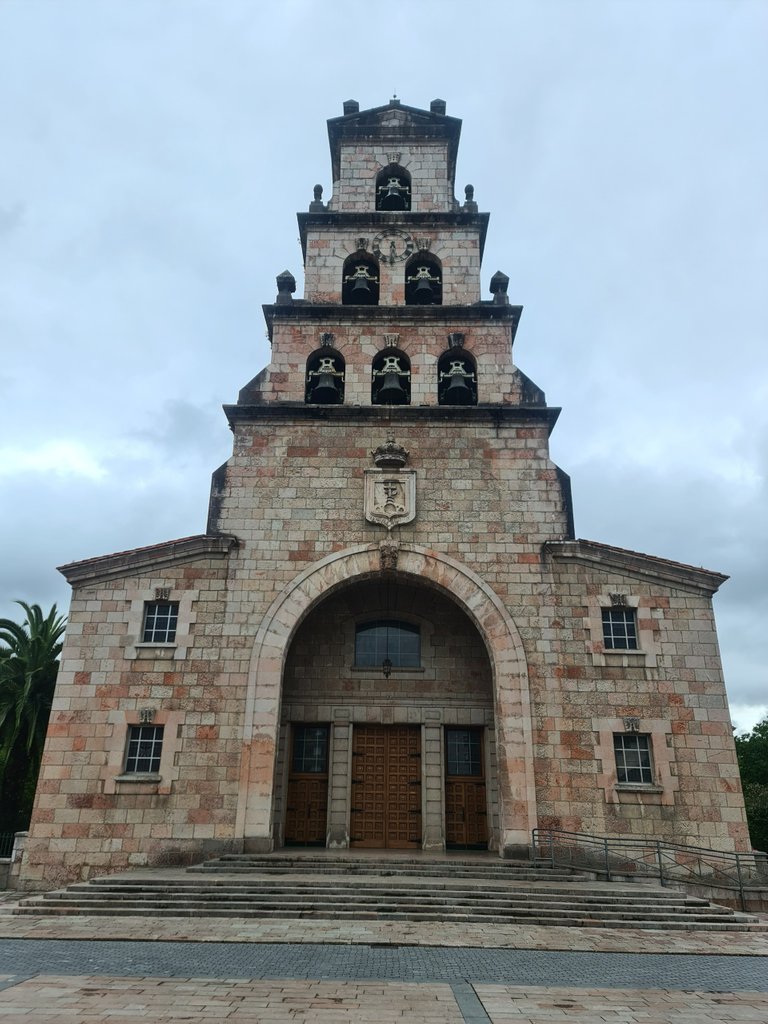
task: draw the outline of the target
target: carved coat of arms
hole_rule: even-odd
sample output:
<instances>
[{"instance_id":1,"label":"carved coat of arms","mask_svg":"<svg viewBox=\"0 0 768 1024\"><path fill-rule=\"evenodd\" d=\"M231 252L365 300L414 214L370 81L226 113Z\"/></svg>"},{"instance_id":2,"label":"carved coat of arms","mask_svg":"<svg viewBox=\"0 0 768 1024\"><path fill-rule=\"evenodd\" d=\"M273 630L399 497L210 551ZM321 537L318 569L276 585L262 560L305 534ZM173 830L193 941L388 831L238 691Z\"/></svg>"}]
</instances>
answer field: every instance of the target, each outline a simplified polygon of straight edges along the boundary
<instances>
[{"instance_id":1,"label":"carved coat of arms","mask_svg":"<svg viewBox=\"0 0 768 1024\"><path fill-rule=\"evenodd\" d=\"M380 524L390 530L395 526L410 522L415 518L415 470L407 470L367 469L365 473L365 516L368 521Z\"/></svg>"}]
</instances>

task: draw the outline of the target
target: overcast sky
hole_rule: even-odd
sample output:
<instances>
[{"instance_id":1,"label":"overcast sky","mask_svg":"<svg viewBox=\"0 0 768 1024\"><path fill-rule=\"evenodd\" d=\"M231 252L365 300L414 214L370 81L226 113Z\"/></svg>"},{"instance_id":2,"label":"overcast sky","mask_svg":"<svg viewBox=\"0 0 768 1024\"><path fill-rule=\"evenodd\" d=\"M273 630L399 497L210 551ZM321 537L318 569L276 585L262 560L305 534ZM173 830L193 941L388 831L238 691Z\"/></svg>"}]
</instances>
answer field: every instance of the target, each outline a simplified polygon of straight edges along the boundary
<instances>
[{"instance_id":1,"label":"overcast sky","mask_svg":"<svg viewBox=\"0 0 768 1024\"><path fill-rule=\"evenodd\" d=\"M510 276L510 299L524 306L514 360L563 411L552 439L553 458L572 476L577 535L725 572L733 577L714 600L734 720L745 729L768 710L765 640L768 617L768 375L766 363L768 4L765 0L388 1L373 5L297 0L0 0L0 615L18 617L14 598L67 608L69 590L55 565L204 531L210 473L229 456L231 437L221 408L270 358L260 304L274 300L276 274L287 268L302 278L295 212L307 208L316 181L332 192L325 119L340 115L348 97L369 108L391 98L425 109L438 96L464 122L456 187L473 182L480 209L491 211L482 290L498 268Z\"/></svg>"}]
</instances>

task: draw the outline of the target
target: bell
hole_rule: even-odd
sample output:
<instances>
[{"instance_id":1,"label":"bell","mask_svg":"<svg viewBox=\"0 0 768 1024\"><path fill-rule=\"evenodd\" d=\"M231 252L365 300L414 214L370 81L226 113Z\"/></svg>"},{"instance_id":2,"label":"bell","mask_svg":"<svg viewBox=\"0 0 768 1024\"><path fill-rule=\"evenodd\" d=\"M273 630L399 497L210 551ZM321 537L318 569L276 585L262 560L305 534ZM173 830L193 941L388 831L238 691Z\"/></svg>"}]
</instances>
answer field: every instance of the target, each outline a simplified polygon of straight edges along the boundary
<instances>
[{"instance_id":1,"label":"bell","mask_svg":"<svg viewBox=\"0 0 768 1024\"><path fill-rule=\"evenodd\" d=\"M311 403L318 404L340 404L341 400L341 395L340 386L335 375L331 372L320 372L317 378L317 382L311 391L310 399Z\"/></svg>"},{"instance_id":2,"label":"bell","mask_svg":"<svg viewBox=\"0 0 768 1024\"><path fill-rule=\"evenodd\" d=\"M414 304L432 304L434 299L432 286L429 280L425 277L419 279L413 292L412 300Z\"/></svg>"},{"instance_id":3,"label":"bell","mask_svg":"<svg viewBox=\"0 0 768 1024\"><path fill-rule=\"evenodd\" d=\"M354 304L374 304L374 296L367 279L363 275L355 278L350 294L350 301Z\"/></svg>"},{"instance_id":4,"label":"bell","mask_svg":"<svg viewBox=\"0 0 768 1024\"><path fill-rule=\"evenodd\" d=\"M386 186L381 186L380 191L382 194L379 203L379 209L387 211L400 211L405 210L407 205L404 192L407 192L407 187L401 185L398 179L393 177L389 179Z\"/></svg>"},{"instance_id":5,"label":"bell","mask_svg":"<svg viewBox=\"0 0 768 1024\"><path fill-rule=\"evenodd\" d=\"M460 374L453 374L444 394L444 404L453 405L470 405L474 404L474 396L472 391L467 382L467 378Z\"/></svg>"},{"instance_id":6,"label":"bell","mask_svg":"<svg viewBox=\"0 0 768 1024\"><path fill-rule=\"evenodd\" d=\"M393 370L384 374L383 382L377 393L376 398L377 403L393 405L406 404L408 399L407 394L401 383L399 373Z\"/></svg>"}]
</instances>

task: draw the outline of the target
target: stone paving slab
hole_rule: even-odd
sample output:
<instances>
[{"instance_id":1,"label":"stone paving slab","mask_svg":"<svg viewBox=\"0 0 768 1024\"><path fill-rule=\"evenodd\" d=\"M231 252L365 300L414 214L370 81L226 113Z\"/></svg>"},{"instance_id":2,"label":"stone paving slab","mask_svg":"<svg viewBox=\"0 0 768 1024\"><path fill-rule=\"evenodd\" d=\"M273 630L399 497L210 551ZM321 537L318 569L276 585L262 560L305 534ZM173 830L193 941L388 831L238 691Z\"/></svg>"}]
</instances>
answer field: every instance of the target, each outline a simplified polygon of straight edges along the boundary
<instances>
[{"instance_id":1,"label":"stone paving slab","mask_svg":"<svg viewBox=\"0 0 768 1024\"><path fill-rule=\"evenodd\" d=\"M100 1022L107 1024L134 1024L142 1019L158 1024L177 1024L182 1020L198 1024L221 1024L222 1020L245 1024L393 1024L401 1024L405 1020L437 1024L464 1024L465 1020L448 984L356 983L309 981L257 982L234 980L123 978L92 976L71 977L48 975L21 982L0 992L0 1019L41 1024L82 1024Z\"/></svg>"},{"instance_id":2,"label":"stone paving slab","mask_svg":"<svg viewBox=\"0 0 768 1024\"><path fill-rule=\"evenodd\" d=\"M130 1024L143 1020L159 1024L220 1024L224 1020L240 1024L401 1024L406 1020L434 1024L551 1024L603 1024L607 1021L637 1024L719 1024L764 1024L768 1018L768 996L761 992L715 993L620 989L608 990L496 985L475 985L472 990L479 998L480 1011L473 1010L471 1001L463 1000L464 1013L459 1005L461 994L447 984L304 981L271 982L238 980L132 978L42 975L0 990L0 1020L46 1024Z\"/></svg>"},{"instance_id":3,"label":"stone paving slab","mask_svg":"<svg viewBox=\"0 0 768 1024\"><path fill-rule=\"evenodd\" d=\"M119 918L84 916L65 918L0 916L0 938L120 940L216 942L368 944L462 947L485 947L574 951L701 954L744 956L768 956L768 933L720 932L559 927L419 922L360 921L344 923L309 919L260 921L251 919Z\"/></svg>"},{"instance_id":4,"label":"stone paving slab","mask_svg":"<svg viewBox=\"0 0 768 1024\"><path fill-rule=\"evenodd\" d=\"M584 1024L603 1024L607 1021L637 1024L719 1024L727 1021L742 1024L764 1024L768 1019L768 995L759 992L719 993L687 992L660 990L617 990L519 987L500 985L476 985L475 990L490 1021L494 1024L554 1024L561 1022Z\"/></svg>"}]
</instances>

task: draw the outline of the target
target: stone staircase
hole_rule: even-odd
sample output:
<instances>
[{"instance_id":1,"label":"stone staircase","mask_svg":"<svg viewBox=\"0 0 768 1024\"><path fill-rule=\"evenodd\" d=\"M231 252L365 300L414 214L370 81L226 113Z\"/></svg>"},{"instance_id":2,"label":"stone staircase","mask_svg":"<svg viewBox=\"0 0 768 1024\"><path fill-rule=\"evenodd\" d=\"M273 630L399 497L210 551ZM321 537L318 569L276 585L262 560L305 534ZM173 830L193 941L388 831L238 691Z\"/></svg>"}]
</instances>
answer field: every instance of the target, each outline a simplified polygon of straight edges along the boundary
<instances>
[{"instance_id":1,"label":"stone staircase","mask_svg":"<svg viewBox=\"0 0 768 1024\"><path fill-rule=\"evenodd\" d=\"M230 855L181 871L138 871L89 881L24 899L14 911L22 915L80 915L162 917L239 918L268 920L319 919L338 921L397 921L623 928L743 931L768 931L768 925L755 918L674 890L641 883L619 884L597 882L588 875L552 869L548 866L478 857L343 856L282 853L264 856Z\"/></svg>"}]
</instances>

